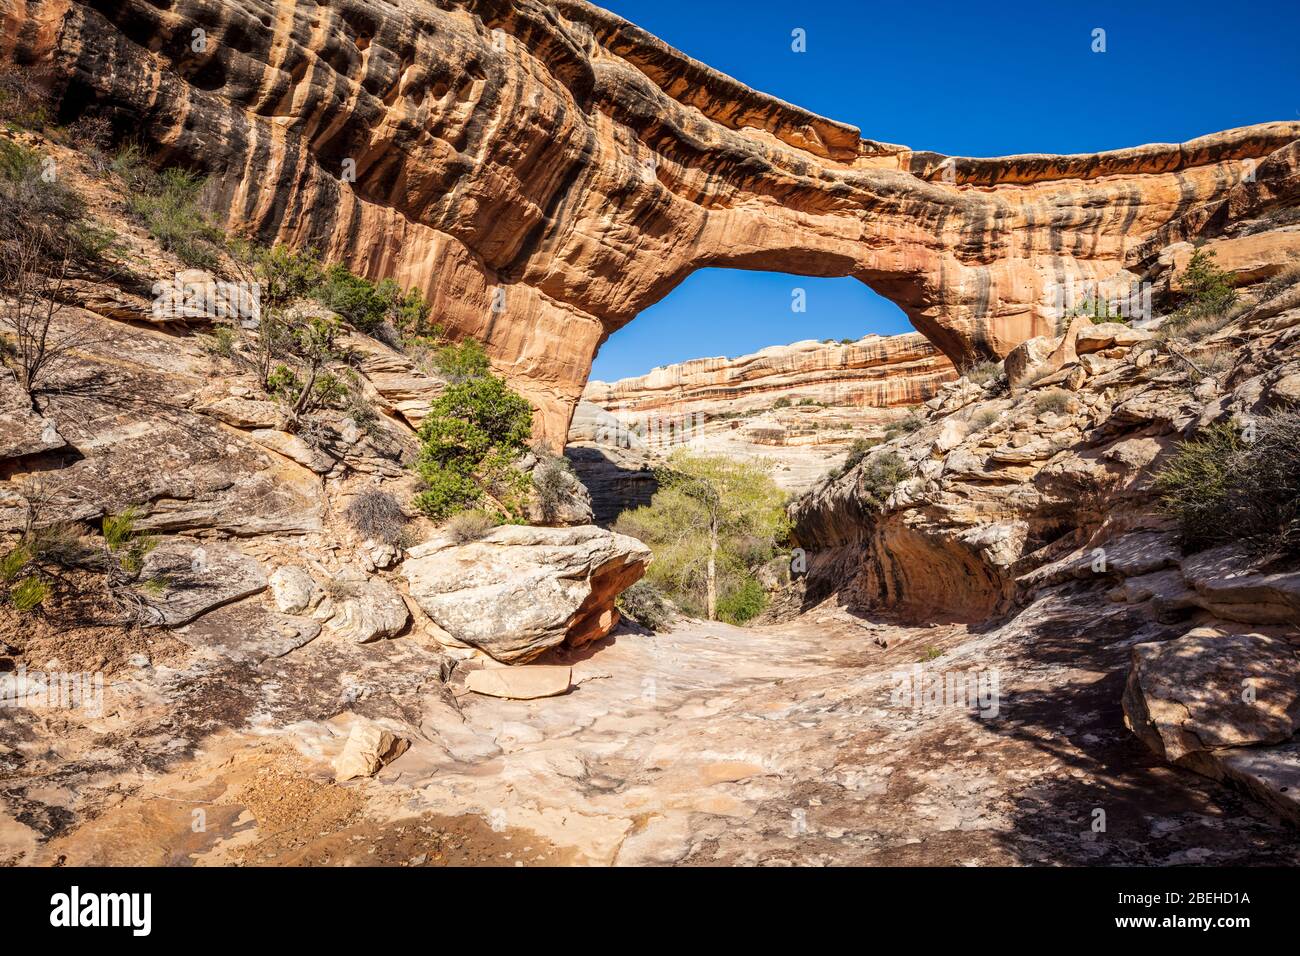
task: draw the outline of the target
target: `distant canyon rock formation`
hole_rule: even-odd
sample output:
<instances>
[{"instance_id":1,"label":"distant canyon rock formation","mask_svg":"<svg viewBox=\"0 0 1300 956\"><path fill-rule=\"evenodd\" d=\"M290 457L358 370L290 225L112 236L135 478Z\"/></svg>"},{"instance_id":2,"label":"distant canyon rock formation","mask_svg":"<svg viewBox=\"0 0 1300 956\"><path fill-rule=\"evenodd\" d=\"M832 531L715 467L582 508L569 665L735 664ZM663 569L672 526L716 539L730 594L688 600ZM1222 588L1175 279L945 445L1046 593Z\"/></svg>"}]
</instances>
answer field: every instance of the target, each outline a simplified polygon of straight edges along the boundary
<instances>
[{"instance_id":1,"label":"distant canyon rock formation","mask_svg":"<svg viewBox=\"0 0 1300 956\"><path fill-rule=\"evenodd\" d=\"M1049 331L1052 290L1080 281L1141 273L1162 247L1297 194L1300 123L1275 123L1216 134L1181 145L1152 145L1091 155L957 159L862 138L858 130L749 89L583 0L403 0L382 6L360 0L268 4L257 0L57 0L39 5L3 0L3 56L49 77L62 122L95 111L139 135L162 160L191 166L211 177L211 200L229 229L320 250L365 274L420 287L452 333L482 338L497 368L538 407L541 435L560 443L600 343L700 267L729 267L857 278L901 306L916 327L955 362L1005 353L1022 340Z\"/></svg>"},{"instance_id":2,"label":"distant canyon rock formation","mask_svg":"<svg viewBox=\"0 0 1300 956\"><path fill-rule=\"evenodd\" d=\"M918 404L932 398L941 383L957 377L950 360L920 333L891 336L868 336L856 341L840 343L809 341L771 347L733 359L721 357L703 358L656 368L648 374L612 382L590 381L582 394L582 399L611 412L626 423L642 422L657 416L687 416L699 413L711 417L727 413L752 412L781 400L838 406L878 408Z\"/></svg>"}]
</instances>

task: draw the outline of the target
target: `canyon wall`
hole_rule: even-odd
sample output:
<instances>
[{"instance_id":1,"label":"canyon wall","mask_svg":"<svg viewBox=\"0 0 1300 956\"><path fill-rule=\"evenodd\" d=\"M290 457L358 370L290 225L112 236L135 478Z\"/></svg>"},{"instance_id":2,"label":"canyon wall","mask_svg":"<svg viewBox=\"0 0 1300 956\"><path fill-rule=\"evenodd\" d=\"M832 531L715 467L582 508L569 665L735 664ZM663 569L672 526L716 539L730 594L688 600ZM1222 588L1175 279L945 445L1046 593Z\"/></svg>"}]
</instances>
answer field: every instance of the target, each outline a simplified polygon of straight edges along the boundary
<instances>
[{"instance_id":1,"label":"canyon wall","mask_svg":"<svg viewBox=\"0 0 1300 956\"><path fill-rule=\"evenodd\" d=\"M640 419L660 415L720 414L758 410L782 399L838 406L873 408L918 404L932 397L940 384L957 376L950 360L922 335L913 333L885 337L873 335L848 343L801 342L771 347L732 359L722 357L704 358L656 368L646 375L609 382L590 380L581 398L626 419Z\"/></svg>"},{"instance_id":2,"label":"canyon wall","mask_svg":"<svg viewBox=\"0 0 1300 956\"><path fill-rule=\"evenodd\" d=\"M1140 271L1166 245L1297 195L1300 123L1276 123L1215 134L1181 145L1153 145L1092 155L954 159L862 138L857 130L746 88L615 16L579 0L404 0L384 7L356 0L272 4L263 0L56 0L40 4L3 0L0 55L48 79L63 123L93 112L135 131L160 161L188 165L210 177L210 200L230 230L320 250L371 277L389 276L424 290L447 329L484 340L496 367L537 406L541 436L560 444L600 343L700 267L730 267L857 278L900 305L916 327L956 362L1001 353L1050 327L1053 290L1064 284Z\"/></svg>"}]
</instances>

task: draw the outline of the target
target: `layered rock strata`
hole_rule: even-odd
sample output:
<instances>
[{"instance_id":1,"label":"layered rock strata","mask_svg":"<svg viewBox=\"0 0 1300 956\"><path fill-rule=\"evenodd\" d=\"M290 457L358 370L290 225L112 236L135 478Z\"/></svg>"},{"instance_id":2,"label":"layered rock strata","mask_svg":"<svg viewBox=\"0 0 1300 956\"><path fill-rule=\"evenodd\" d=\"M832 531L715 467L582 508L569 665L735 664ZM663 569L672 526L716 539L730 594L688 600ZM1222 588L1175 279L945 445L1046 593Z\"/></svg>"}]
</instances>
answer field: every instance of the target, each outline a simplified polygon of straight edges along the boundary
<instances>
[{"instance_id":1,"label":"layered rock strata","mask_svg":"<svg viewBox=\"0 0 1300 956\"><path fill-rule=\"evenodd\" d=\"M1078 282L1139 274L1171 242L1193 239L1297 195L1300 123L1283 122L1232 130L1180 144L1157 144L1086 155L958 159L863 138L858 130L749 89L583 0L408 1L383 8L358 0L267 6L257 0L185 0L162 7L143 0L68 0L39 6L6 0L0 54L48 78L62 123L96 112L137 133L161 160L193 167L210 177L210 202L232 229L299 246L311 245L371 277L389 276L423 290L448 329L485 340L495 365L538 407L540 435L559 445L600 343L700 267L729 267L857 278L900 305L918 329L955 361L1005 353L1019 341L1052 330L1057 291Z\"/></svg>"}]
</instances>

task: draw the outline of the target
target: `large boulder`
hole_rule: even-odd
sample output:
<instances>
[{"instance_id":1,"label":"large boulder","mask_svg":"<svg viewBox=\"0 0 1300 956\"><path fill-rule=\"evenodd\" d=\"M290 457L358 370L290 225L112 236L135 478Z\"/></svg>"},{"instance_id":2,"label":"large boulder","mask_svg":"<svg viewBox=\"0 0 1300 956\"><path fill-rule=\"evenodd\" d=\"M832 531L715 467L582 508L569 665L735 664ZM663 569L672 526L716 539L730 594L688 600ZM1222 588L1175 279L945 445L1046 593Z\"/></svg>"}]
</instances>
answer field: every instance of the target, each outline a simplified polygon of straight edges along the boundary
<instances>
[{"instance_id":1,"label":"large boulder","mask_svg":"<svg viewBox=\"0 0 1300 956\"><path fill-rule=\"evenodd\" d=\"M378 577L346 582L340 586L343 593L337 614L331 621L331 627L346 640L359 644L396 636L407 626L410 614L402 597L392 585Z\"/></svg>"},{"instance_id":2,"label":"large boulder","mask_svg":"<svg viewBox=\"0 0 1300 956\"><path fill-rule=\"evenodd\" d=\"M1300 662L1289 642L1257 634L1225 634L1213 628L1201 627L1169 642L1137 644L1132 651L1132 665L1123 699L1126 723L1153 751L1170 762L1214 775L1212 752L1231 748L1288 741L1300 725Z\"/></svg>"},{"instance_id":3,"label":"large boulder","mask_svg":"<svg viewBox=\"0 0 1300 956\"><path fill-rule=\"evenodd\" d=\"M144 560L141 579L159 582L157 589L147 596L146 621L154 626L178 627L196 619L210 610L262 591L268 584L267 574L258 561L234 546L223 542L176 537L162 539Z\"/></svg>"},{"instance_id":4,"label":"large boulder","mask_svg":"<svg viewBox=\"0 0 1300 956\"><path fill-rule=\"evenodd\" d=\"M577 647L606 635L619 620L613 603L618 594L642 576L652 554L641 541L593 526L557 528L503 526L479 541L459 545L444 536L413 548L403 566L414 601L440 627L464 643L477 647L503 663L525 662L562 643Z\"/></svg>"}]
</instances>

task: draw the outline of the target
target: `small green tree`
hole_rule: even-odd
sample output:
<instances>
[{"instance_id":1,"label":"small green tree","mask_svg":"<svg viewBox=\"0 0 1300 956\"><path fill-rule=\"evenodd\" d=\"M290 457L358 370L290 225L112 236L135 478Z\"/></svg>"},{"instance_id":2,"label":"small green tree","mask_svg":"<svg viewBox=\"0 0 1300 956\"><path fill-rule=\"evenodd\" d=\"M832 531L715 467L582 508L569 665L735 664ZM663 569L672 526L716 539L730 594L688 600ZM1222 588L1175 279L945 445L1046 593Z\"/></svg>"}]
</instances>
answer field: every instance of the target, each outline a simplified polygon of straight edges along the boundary
<instances>
[{"instance_id":1,"label":"small green tree","mask_svg":"<svg viewBox=\"0 0 1300 956\"><path fill-rule=\"evenodd\" d=\"M1197 249L1191 257L1186 268L1179 276L1179 284L1183 291L1182 303L1166 324L1175 331L1201 327L1217 318L1219 324L1225 321L1229 310L1237 300L1233 277L1215 264L1215 253L1211 250ZM1200 331L1211 331L1211 326Z\"/></svg>"},{"instance_id":2,"label":"small green tree","mask_svg":"<svg viewBox=\"0 0 1300 956\"><path fill-rule=\"evenodd\" d=\"M724 618L740 622L756 613L762 602L748 583L755 568L774 555L776 546L789 532L783 496L762 464L713 455L699 455L679 450L657 474L659 487L650 504L625 513L619 518L616 529L647 542L656 555L649 572L652 580L686 607L701 606L709 620L716 620L722 610Z\"/></svg>"},{"instance_id":3,"label":"small green tree","mask_svg":"<svg viewBox=\"0 0 1300 956\"><path fill-rule=\"evenodd\" d=\"M421 448L414 467L427 486L415 499L416 508L438 521L461 511L489 502L512 517L522 506L520 499L527 489L528 477L514 467L532 433L532 408L526 400L508 388L503 380L487 373L450 386L432 405L419 430Z\"/></svg>"}]
</instances>

